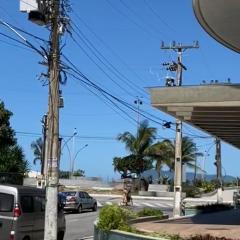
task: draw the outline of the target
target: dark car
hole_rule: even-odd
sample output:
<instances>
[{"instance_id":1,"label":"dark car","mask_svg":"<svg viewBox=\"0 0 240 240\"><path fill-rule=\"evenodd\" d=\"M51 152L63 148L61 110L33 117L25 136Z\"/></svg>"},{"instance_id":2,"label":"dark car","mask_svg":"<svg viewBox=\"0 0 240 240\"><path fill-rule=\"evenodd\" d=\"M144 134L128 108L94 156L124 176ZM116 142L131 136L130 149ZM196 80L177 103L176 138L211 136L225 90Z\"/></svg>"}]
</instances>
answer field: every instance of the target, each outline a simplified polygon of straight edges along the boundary
<instances>
[{"instance_id":1,"label":"dark car","mask_svg":"<svg viewBox=\"0 0 240 240\"><path fill-rule=\"evenodd\" d=\"M83 210L87 210L91 209L93 211L97 211L97 201L86 192L80 191L69 191L67 192L62 192L62 194L66 197L66 201L64 207L64 211L73 211L81 213Z\"/></svg>"},{"instance_id":2,"label":"dark car","mask_svg":"<svg viewBox=\"0 0 240 240\"><path fill-rule=\"evenodd\" d=\"M59 192L58 195L58 208L60 209L64 209L64 207L66 203L66 195L61 192Z\"/></svg>"}]
</instances>

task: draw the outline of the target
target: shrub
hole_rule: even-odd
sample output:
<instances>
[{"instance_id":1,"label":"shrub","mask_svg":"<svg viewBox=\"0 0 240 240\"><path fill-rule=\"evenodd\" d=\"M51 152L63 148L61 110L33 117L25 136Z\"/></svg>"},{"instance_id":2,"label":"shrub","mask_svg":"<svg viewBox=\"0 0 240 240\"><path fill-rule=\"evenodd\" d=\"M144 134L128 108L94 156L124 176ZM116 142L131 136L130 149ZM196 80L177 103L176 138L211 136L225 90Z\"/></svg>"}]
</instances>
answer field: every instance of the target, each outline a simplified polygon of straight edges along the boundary
<instances>
[{"instance_id":1,"label":"shrub","mask_svg":"<svg viewBox=\"0 0 240 240\"><path fill-rule=\"evenodd\" d=\"M137 211L137 216L141 217L148 216L155 216L160 217L164 214L163 213L160 209L156 209L148 207L146 207L144 208L138 212Z\"/></svg>"},{"instance_id":2,"label":"shrub","mask_svg":"<svg viewBox=\"0 0 240 240\"><path fill-rule=\"evenodd\" d=\"M212 236L208 234L206 235L199 235L193 236L187 239L188 240L231 240L231 239L223 237L218 237Z\"/></svg>"},{"instance_id":3,"label":"shrub","mask_svg":"<svg viewBox=\"0 0 240 240\"><path fill-rule=\"evenodd\" d=\"M198 197L200 194L200 189L196 187L191 185L183 184L182 191L186 193L186 197Z\"/></svg>"},{"instance_id":4,"label":"shrub","mask_svg":"<svg viewBox=\"0 0 240 240\"><path fill-rule=\"evenodd\" d=\"M162 239L173 240L185 240L177 234L178 235L172 234L167 234L159 233L153 232L155 233L146 233L143 235L149 235L153 237L158 237Z\"/></svg>"},{"instance_id":5,"label":"shrub","mask_svg":"<svg viewBox=\"0 0 240 240\"><path fill-rule=\"evenodd\" d=\"M131 211L127 209L119 207L118 205L105 205L100 211L99 216L99 220L97 226L100 229L104 231L109 231L113 229L115 229L127 231L132 231L132 229L129 225L128 227L127 221L136 217L136 215Z\"/></svg>"}]
</instances>

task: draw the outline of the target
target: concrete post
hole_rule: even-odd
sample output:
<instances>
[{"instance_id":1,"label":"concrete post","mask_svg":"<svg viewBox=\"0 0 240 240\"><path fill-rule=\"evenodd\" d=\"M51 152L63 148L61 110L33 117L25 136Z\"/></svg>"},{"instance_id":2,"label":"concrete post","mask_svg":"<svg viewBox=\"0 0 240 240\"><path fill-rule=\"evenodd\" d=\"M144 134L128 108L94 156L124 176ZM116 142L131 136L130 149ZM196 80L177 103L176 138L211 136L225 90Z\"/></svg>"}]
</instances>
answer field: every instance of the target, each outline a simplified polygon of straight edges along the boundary
<instances>
[{"instance_id":1,"label":"concrete post","mask_svg":"<svg viewBox=\"0 0 240 240\"><path fill-rule=\"evenodd\" d=\"M59 40L59 9L60 5L59 0L55 0L51 2L52 6L51 27L51 43L50 53L51 57L49 63L50 78L49 81L49 104L48 117L47 146L48 158L47 160L49 165L48 170L48 179L46 187L46 200L45 219L44 240L57 240L57 233L58 205L58 192L59 170L59 104Z\"/></svg>"},{"instance_id":2,"label":"concrete post","mask_svg":"<svg viewBox=\"0 0 240 240\"><path fill-rule=\"evenodd\" d=\"M174 201L173 216L175 217L179 217L181 214L181 204L182 180L182 146L181 148L182 142L182 123L181 121L177 119L176 122L176 133L175 152L175 163L174 182Z\"/></svg>"},{"instance_id":3,"label":"concrete post","mask_svg":"<svg viewBox=\"0 0 240 240\"><path fill-rule=\"evenodd\" d=\"M222 203L223 202L222 189L222 172L221 155L221 143L220 139L216 138L216 158L215 156L216 161L217 177L218 182L219 186L218 184L217 195L217 201L218 203Z\"/></svg>"}]
</instances>

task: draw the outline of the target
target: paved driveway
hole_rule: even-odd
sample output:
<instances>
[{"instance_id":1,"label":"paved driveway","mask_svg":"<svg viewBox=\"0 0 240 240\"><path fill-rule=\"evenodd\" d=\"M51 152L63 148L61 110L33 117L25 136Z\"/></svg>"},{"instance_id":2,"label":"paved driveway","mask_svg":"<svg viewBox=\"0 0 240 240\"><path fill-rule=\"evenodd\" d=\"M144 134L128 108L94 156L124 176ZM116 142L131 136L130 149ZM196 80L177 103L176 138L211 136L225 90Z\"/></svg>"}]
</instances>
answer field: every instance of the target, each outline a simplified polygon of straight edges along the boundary
<instances>
[{"instance_id":1,"label":"paved driveway","mask_svg":"<svg viewBox=\"0 0 240 240\"><path fill-rule=\"evenodd\" d=\"M218 237L224 237L237 240L240 240L240 209L236 209L230 210L214 213L206 214L202 214L191 217L185 217L174 220L162 221L158 221L146 222L134 224L136 228L142 231L153 232L158 232L170 234L178 234L183 237L188 237L201 234L202 235L210 234L210 235Z\"/></svg>"}]
</instances>

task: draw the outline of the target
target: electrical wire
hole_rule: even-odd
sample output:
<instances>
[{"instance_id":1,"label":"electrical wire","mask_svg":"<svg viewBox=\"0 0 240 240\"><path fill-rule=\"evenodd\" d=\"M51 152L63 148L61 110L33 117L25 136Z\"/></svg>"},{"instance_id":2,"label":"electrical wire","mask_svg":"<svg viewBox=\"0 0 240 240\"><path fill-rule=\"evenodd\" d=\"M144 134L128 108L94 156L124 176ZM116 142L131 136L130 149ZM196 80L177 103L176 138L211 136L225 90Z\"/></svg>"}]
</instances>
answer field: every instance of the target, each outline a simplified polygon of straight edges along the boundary
<instances>
[{"instance_id":1,"label":"electrical wire","mask_svg":"<svg viewBox=\"0 0 240 240\"><path fill-rule=\"evenodd\" d=\"M35 51L40 55L45 58L47 57L37 48L29 41L20 34L17 30L10 26L10 24L0 19L0 24L4 25L6 27L16 34L23 42Z\"/></svg>"},{"instance_id":2,"label":"electrical wire","mask_svg":"<svg viewBox=\"0 0 240 240\"><path fill-rule=\"evenodd\" d=\"M85 81L87 79L80 78L75 75L68 72L66 72L76 79L80 81L89 86L93 87L99 91L107 100L113 104L116 108L122 112L129 118L135 122L137 121L129 115L126 111L122 109L111 99L112 97L112 95L108 93L104 90L100 88L96 85L91 82L89 84L89 80Z\"/></svg>"},{"instance_id":3,"label":"electrical wire","mask_svg":"<svg viewBox=\"0 0 240 240\"><path fill-rule=\"evenodd\" d=\"M23 43L23 42L12 37L6 34L0 32L0 35L4 36L4 37L9 39L22 45L29 48L29 45L25 43Z\"/></svg>"},{"instance_id":4,"label":"electrical wire","mask_svg":"<svg viewBox=\"0 0 240 240\"><path fill-rule=\"evenodd\" d=\"M8 41L0 40L0 42L1 42L7 45L21 49L33 52L34 51L28 48L25 48L19 45L10 43Z\"/></svg>"},{"instance_id":5,"label":"electrical wire","mask_svg":"<svg viewBox=\"0 0 240 240\"><path fill-rule=\"evenodd\" d=\"M132 93L131 93L127 90L120 84L109 75L103 68L103 67L100 66L87 52L76 40L72 35L71 37L72 39L77 45L85 54L101 71L105 74L108 78L109 79L121 89L122 89L122 91L126 92L128 95L133 96ZM100 62L103 63L104 66L108 66L98 57L97 57Z\"/></svg>"},{"instance_id":6,"label":"electrical wire","mask_svg":"<svg viewBox=\"0 0 240 240\"><path fill-rule=\"evenodd\" d=\"M144 0L144 2L147 7L154 16L158 18L163 25L165 25L165 26L176 34L177 33L176 30L171 27L168 23L164 21L160 15L159 15L157 11L155 11L153 7L149 4L148 0Z\"/></svg>"},{"instance_id":7,"label":"electrical wire","mask_svg":"<svg viewBox=\"0 0 240 240\"><path fill-rule=\"evenodd\" d=\"M90 57L88 53L86 53L85 49L79 45L79 43L73 38L75 41L75 42L82 50L83 51ZM155 118L156 119L161 120L159 121L165 122L165 120L161 119L158 118L153 115L149 114L150 115L150 116ZM147 114L149 113L144 112L144 114L140 114L143 116L149 119L151 119L145 115L146 114ZM159 124L159 122L152 119L150 120L152 121ZM103 70L105 74L109 77L109 75ZM97 64L97 65L99 67L100 67L101 70L102 68ZM124 102L124 104L129 104L125 102ZM132 109L132 106L130 105L127 107L131 106ZM137 111L135 110L134 110L135 112ZM93 61L96 63L94 60ZM112 77L111 79L113 80ZM76 70L76 67L75 68Z\"/></svg>"},{"instance_id":8,"label":"electrical wire","mask_svg":"<svg viewBox=\"0 0 240 240\"><path fill-rule=\"evenodd\" d=\"M89 88L90 87L83 84L80 83L82 82L79 82L82 86L87 88L88 92L89 91L101 100L105 104L109 107L116 113L125 120L127 120L129 123L129 120L125 118L122 114L117 111L107 102L106 102L104 98L100 98L102 97L100 96L92 90ZM68 74L75 79L77 79L71 75L73 74ZM80 80L79 78L78 80ZM130 123L132 123L131 121ZM132 118L131 119L132 121Z\"/></svg>"},{"instance_id":9,"label":"electrical wire","mask_svg":"<svg viewBox=\"0 0 240 240\"><path fill-rule=\"evenodd\" d=\"M156 40L159 41L159 37L153 34L152 32L145 28L137 22L131 18L129 16L119 9L115 7L116 6L111 3L109 2L111 1L107 0L105 1L110 5L112 9L119 13L124 19L127 19L136 26L144 32L148 37L150 36Z\"/></svg>"},{"instance_id":10,"label":"electrical wire","mask_svg":"<svg viewBox=\"0 0 240 240\"><path fill-rule=\"evenodd\" d=\"M82 73L80 74L73 69L71 70L74 70L76 74L81 75L79 76L83 78L76 77L73 73L72 76L81 81L86 80L88 85L90 85L100 91L106 98L106 96L111 97L111 98L119 103L125 107L126 107L132 111L133 112L137 113L147 119L157 124L160 124L162 127L165 121L163 120L159 120L163 122L161 123L143 113L138 109L130 104L114 96L101 88L94 83L85 76L82 75Z\"/></svg>"},{"instance_id":11,"label":"electrical wire","mask_svg":"<svg viewBox=\"0 0 240 240\"><path fill-rule=\"evenodd\" d=\"M38 36L28 32L27 31L15 26L16 25L10 24L9 25L20 32L21 32L36 39L41 41L47 44L51 42L50 41L42 38Z\"/></svg>"},{"instance_id":12,"label":"electrical wire","mask_svg":"<svg viewBox=\"0 0 240 240\"><path fill-rule=\"evenodd\" d=\"M139 14L130 7L127 3L122 0L120 0L120 3L130 12L137 18L140 19L141 22L147 27L148 27L146 21L143 20L141 16L139 16ZM160 30L153 25L149 23L148 22L149 28L150 29L154 28L154 31L157 32L159 32L162 36L163 32L159 31Z\"/></svg>"},{"instance_id":13,"label":"electrical wire","mask_svg":"<svg viewBox=\"0 0 240 240\"><path fill-rule=\"evenodd\" d=\"M133 73L137 78L143 81L142 77L138 74L132 69L131 69L125 61L104 41L103 40L103 39L98 36L92 29L78 14L73 11L74 15L78 18L78 20L82 22L88 30L89 31L95 36L98 40L99 41L116 57L128 70L129 71ZM144 93L145 94L149 95L149 93L147 91L143 89Z\"/></svg>"},{"instance_id":14,"label":"electrical wire","mask_svg":"<svg viewBox=\"0 0 240 240\"><path fill-rule=\"evenodd\" d=\"M124 75L100 52L87 38L76 24L73 22L74 27L77 28L78 32L76 32L73 28L73 30L77 35L93 53L99 60L101 62L111 71L114 75L125 83L125 85L129 86L130 88L134 88L138 91L140 95L145 94L146 94L146 91L144 91L141 89L140 88L141 92L139 90L139 86L138 86L135 84L128 78ZM105 59L104 60L107 64L104 63L93 51L97 52L101 58ZM80 34L77 33L79 32ZM81 37L80 35L81 33Z\"/></svg>"},{"instance_id":15,"label":"electrical wire","mask_svg":"<svg viewBox=\"0 0 240 240\"><path fill-rule=\"evenodd\" d=\"M71 76L82 82L84 78L84 83L88 85L89 86L93 87L106 97L108 96L119 103L123 106L126 107L133 112L134 112L140 115L148 120L157 124L163 126L166 121L167 120L160 119L151 114L148 113L142 110L137 109L136 107L116 97L109 93L105 90L98 86L90 80L78 70L69 67L69 69L73 70L76 74L80 76L80 77L77 76L73 74ZM211 138L211 137L195 135L183 132L183 134L187 135L191 137L203 139L207 138ZM77 67L69 60L67 61L75 68ZM175 131L176 130L171 127L170 126L169 130ZM128 117L129 117L136 122L135 120L128 115ZM122 109L120 110L126 114L126 113ZM157 120L153 119L156 118ZM107 99L110 100L109 98Z\"/></svg>"}]
</instances>

